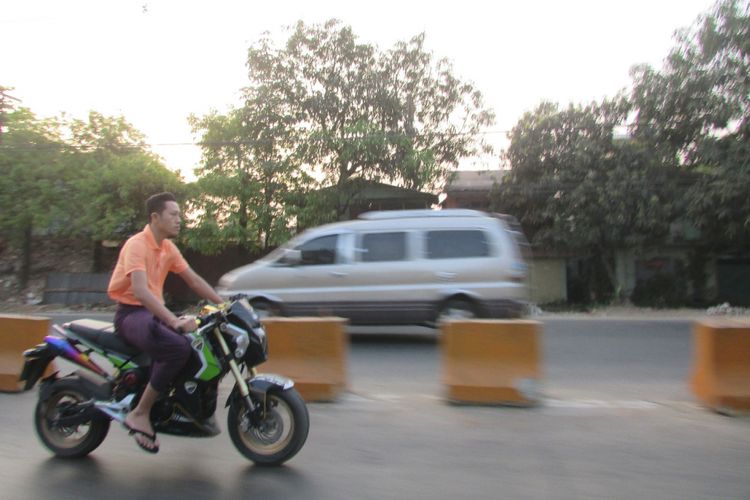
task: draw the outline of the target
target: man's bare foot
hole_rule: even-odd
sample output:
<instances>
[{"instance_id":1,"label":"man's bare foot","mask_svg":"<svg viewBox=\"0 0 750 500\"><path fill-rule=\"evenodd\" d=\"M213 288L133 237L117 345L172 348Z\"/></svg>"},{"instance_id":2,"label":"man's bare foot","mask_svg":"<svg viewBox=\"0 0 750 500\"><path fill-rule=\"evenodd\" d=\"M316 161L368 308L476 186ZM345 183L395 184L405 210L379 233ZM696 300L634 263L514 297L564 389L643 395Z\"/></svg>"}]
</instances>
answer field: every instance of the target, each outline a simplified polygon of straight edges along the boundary
<instances>
[{"instance_id":1,"label":"man's bare foot","mask_svg":"<svg viewBox=\"0 0 750 500\"><path fill-rule=\"evenodd\" d=\"M125 417L124 425L130 432L139 446L146 451L153 453L159 452L159 443L148 416L136 414L134 410Z\"/></svg>"}]
</instances>

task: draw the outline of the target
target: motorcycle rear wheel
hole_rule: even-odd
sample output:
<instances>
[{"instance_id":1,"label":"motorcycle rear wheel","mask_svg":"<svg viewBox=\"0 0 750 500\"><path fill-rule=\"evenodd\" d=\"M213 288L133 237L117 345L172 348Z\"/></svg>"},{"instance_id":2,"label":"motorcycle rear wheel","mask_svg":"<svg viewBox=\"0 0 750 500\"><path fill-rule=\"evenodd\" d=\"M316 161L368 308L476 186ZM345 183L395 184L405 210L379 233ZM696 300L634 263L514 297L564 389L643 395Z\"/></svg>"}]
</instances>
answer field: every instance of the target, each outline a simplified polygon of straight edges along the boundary
<instances>
[{"instance_id":1,"label":"motorcycle rear wheel","mask_svg":"<svg viewBox=\"0 0 750 500\"><path fill-rule=\"evenodd\" d=\"M72 426L62 426L55 423L55 419L59 417L66 407L90 400L78 381L69 379L61 379L55 381L48 398L37 403L35 413L35 426L37 434L44 445L57 456L63 458L80 458L89 454L101 444L107 435L110 424L109 418L95 418L83 424Z\"/></svg>"},{"instance_id":2,"label":"motorcycle rear wheel","mask_svg":"<svg viewBox=\"0 0 750 500\"><path fill-rule=\"evenodd\" d=\"M280 465L294 456L304 446L309 430L309 415L304 401L295 388L269 393L267 397L267 408L265 420L254 426L242 401L238 399L233 402L228 413L228 430L233 443L240 453L258 465L269 466ZM254 400L258 405L263 403Z\"/></svg>"}]
</instances>

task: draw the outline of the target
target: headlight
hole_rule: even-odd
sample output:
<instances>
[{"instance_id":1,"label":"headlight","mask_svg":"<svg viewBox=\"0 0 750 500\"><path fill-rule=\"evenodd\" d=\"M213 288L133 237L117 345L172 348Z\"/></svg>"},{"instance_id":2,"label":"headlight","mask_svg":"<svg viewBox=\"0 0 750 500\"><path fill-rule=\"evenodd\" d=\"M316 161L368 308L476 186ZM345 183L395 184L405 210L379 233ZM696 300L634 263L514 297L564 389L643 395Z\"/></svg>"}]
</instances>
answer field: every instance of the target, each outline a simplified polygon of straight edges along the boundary
<instances>
[{"instance_id":1,"label":"headlight","mask_svg":"<svg viewBox=\"0 0 750 500\"><path fill-rule=\"evenodd\" d=\"M234 357L237 359L241 359L245 354L249 345L249 336L246 331L236 326L229 323L223 323L220 327L221 331L232 336L235 342L235 346Z\"/></svg>"},{"instance_id":2,"label":"headlight","mask_svg":"<svg viewBox=\"0 0 750 500\"><path fill-rule=\"evenodd\" d=\"M268 342L266 333L263 327L259 325L259 327L252 329L260 341L264 353L268 353Z\"/></svg>"}]
</instances>

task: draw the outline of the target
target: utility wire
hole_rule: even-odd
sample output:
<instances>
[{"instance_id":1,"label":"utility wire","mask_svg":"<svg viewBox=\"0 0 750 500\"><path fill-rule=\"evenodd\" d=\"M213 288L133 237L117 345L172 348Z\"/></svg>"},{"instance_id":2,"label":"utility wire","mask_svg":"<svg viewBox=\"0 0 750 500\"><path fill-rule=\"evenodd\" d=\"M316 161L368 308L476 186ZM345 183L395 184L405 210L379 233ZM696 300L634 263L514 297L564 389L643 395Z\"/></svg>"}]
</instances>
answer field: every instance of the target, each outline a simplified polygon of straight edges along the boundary
<instances>
[{"instance_id":1,"label":"utility wire","mask_svg":"<svg viewBox=\"0 0 750 500\"><path fill-rule=\"evenodd\" d=\"M375 134L362 135L340 138L314 137L305 139L297 142L305 143L326 142L362 141L374 138L381 138L385 136L392 139L396 139L401 137L413 139L422 138L456 137L471 136L482 136L502 134L508 134L508 130L490 130L473 133L467 132L441 132L430 134L417 134L413 136L407 136L400 134L385 135ZM131 150L170 147L214 147L271 143L273 138L261 139L218 141L176 142L145 143L137 144L113 144L109 146L114 150ZM63 148L69 148L81 151L90 151L100 149L96 145L86 146L77 146L61 143L49 142L45 144L11 145L0 145L0 150L29 150Z\"/></svg>"}]
</instances>

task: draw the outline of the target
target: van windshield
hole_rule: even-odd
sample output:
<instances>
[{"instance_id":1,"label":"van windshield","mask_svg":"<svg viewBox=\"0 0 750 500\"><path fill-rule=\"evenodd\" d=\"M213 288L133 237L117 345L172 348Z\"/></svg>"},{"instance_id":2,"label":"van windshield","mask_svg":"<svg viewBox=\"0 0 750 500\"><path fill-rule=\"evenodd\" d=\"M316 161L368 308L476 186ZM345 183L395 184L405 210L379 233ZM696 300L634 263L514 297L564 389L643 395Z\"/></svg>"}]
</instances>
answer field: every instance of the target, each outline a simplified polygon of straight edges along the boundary
<instances>
[{"instance_id":1,"label":"van windshield","mask_svg":"<svg viewBox=\"0 0 750 500\"><path fill-rule=\"evenodd\" d=\"M286 249L293 249L300 244L300 236L296 236L286 242L258 260L264 262L274 262L280 259L284 254Z\"/></svg>"},{"instance_id":2,"label":"van windshield","mask_svg":"<svg viewBox=\"0 0 750 500\"><path fill-rule=\"evenodd\" d=\"M281 259L285 256L286 250L301 250L301 265L318 265L333 264L337 259L337 245L338 235L334 234L321 236L313 238L308 238L305 234L301 234L285 243L280 247L271 252L265 257L259 260L282 264Z\"/></svg>"}]
</instances>

